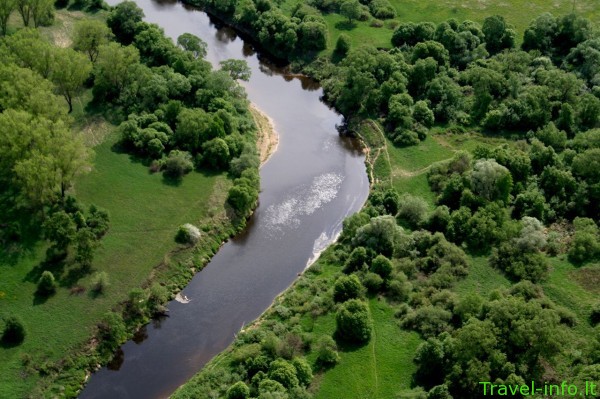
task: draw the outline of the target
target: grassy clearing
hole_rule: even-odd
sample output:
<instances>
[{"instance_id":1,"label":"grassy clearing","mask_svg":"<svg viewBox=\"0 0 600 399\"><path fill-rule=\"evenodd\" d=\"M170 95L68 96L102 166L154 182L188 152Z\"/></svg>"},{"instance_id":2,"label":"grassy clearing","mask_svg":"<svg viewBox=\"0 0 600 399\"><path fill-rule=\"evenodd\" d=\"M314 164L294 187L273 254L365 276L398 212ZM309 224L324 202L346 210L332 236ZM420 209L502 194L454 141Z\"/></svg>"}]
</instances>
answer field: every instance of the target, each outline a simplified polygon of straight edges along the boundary
<instances>
[{"instance_id":1,"label":"grassy clearing","mask_svg":"<svg viewBox=\"0 0 600 399\"><path fill-rule=\"evenodd\" d=\"M90 296L87 292L73 294L71 288L90 286L90 274L80 273L77 268L59 271L61 286L56 294L44 303L36 303L33 298L36 287L34 276L42 272L37 267L43 258L43 244L38 244L31 253L13 265L2 263L0 267L0 293L0 305L3 311L20 315L28 328L28 335L23 345L13 348L0 348L0 398L25 397L36 382L36 377L23 378L21 360L24 355L32 356L37 365L44 361L52 362L61 358L64 354L89 338L99 317L124 298L131 289L142 285L155 267L165 260L165 254L176 247L173 238L178 224L208 222L210 218L222 212L224 197L229 184L224 176L208 176L198 173L189 174L179 185L165 184L160 174L150 174L145 166L132 160L129 155L117 153L111 149L116 137L112 135L95 149L94 169L78 181L76 188L78 198L85 204L93 203L108 210L111 215L111 229L103 240L93 265L93 271L105 271L109 274L110 285L105 294L98 297Z\"/></svg>"},{"instance_id":2,"label":"grassy clearing","mask_svg":"<svg viewBox=\"0 0 600 399\"><path fill-rule=\"evenodd\" d=\"M372 298L369 303L374 325L373 337L368 344L360 348L340 352L341 360L339 364L324 375L320 382L320 387L316 399L340 398L357 399L383 399L392 398L400 390L409 388L411 376L415 368L412 359L415 351L421 340L417 333L400 330L394 321L394 309L383 300ZM332 334L335 328L334 316L330 315L318 323L321 327L314 327L321 332Z\"/></svg>"},{"instance_id":3,"label":"grassy clearing","mask_svg":"<svg viewBox=\"0 0 600 399\"><path fill-rule=\"evenodd\" d=\"M384 21L384 27L371 27L372 20L348 24L346 19L338 14L326 14L325 18L329 29L329 43L332 50L341 32L349 35L353 46L368 44L381 48L391 48L390 40L394 29L399 23L429 21L437 23L453 18L459 21L470 20L482 23L487 16L498 14L504 16L508 22L514 25L517 31L517 42L521 41L522 34L533 18L545 12L550 12L556 15L563 15L573 11L592 20L600 20L600 3L595 0L552 1L540 0L523 1L515 0L496 1L486 0L390 0L391 5L396 9L397 15L396 19ZM283 10L289 13L300 0L285 0L282 6Z\"/></svg>"},{"instance_id":4,"label":"grassy clearing","mask_svg":"<svg viewBox=\"0 0 600 399\"><path fill-rule=\"evenodd\" d=\"M592 336L593 332L593 328L587 322L593 305L598 302L598 285L593 284L594 278L597 283L600 270L597 265L583 268L578 268L562 257L551 259L552 270L548 279L542 285L546 294L554 301L558 304L567 308L574 312L579 320L579 323L574 327L576 332L583 335ZM589 277L588 281L589 285L580 282L584 276Z\"/></svg>"}]
</instances>

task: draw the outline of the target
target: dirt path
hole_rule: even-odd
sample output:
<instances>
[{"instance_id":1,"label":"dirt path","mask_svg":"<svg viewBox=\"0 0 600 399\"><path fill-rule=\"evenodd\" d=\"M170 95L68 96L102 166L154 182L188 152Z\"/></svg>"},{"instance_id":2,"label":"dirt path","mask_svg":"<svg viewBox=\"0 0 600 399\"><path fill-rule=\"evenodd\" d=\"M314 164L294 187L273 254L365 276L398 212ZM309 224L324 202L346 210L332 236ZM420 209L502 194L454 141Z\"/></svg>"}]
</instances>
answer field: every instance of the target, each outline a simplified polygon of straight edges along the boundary
<instances>
[{"instance_id":1,"label":"dirt path","mask_svg":"<svg viewBox=\"0 0 600 399\"><path fill-rule=\"evenodd\" d=\"M256 124L258 131L258 138L257 145L261 161L261 166L268 161L270 157L277 149L279 141L279 135L275 128L274 121L268 116L253 104L251 104L250 111Z\"/></svg>"}]
</instances>

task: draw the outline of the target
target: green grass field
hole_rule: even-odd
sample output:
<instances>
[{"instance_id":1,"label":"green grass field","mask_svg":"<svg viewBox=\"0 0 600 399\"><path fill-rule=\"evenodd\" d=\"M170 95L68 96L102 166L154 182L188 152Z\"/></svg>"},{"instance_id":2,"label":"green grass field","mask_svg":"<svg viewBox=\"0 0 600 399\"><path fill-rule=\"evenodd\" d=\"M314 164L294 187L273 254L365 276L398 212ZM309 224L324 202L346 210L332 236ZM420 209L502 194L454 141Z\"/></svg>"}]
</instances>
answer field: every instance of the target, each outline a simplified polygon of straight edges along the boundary
<instances>
[{"instance_id":1,"label":"green grass field","mask_svg":"<svg viewBox=\"0 0 600 399\"><path fill-rule=\"evenodd\" d=\"M228 183L224 176L205 176L199 173L193 173L185 177L179 186L165 184L160 174L150 174L147 167L130 159L129 155L114 152L111 147L117 137L113 135L95 149L94 169L78 181L76 187L77 197L85 204L93 203L108 210L111 216L111 227L96 255L92 271L107 271L111 283L104 295L93 297L86 292L72 295L70 288L74 286L89 287L90 275L86 274L79 280L77 270L64 270L61 275L62 285L56 294L44 303L34 304L35 281L27 277L43 258L43 244L38 244L31 253L13 265L0 262L0 308L3 313L19 314L26 325L28 333L23 345L12 348L0 348L0 398L24 397L36 382L34 377L25 378L21 373L21 361L24 354L32 356L35 362L58 360L68 351L89 338L100 316L126 297L130 290L141 285L149 276L154 267L161 263L169 251L176 247L173 238L178 225L189 222L199 224L223 208L224 197Z\"/></svg>"},{"instance_id":2,"label":"green grass field","mask_svg":"<svg viewBox=\"0 0 600 399\"><path fill-rule=\"evenodd\" d=\"M555 0L551 1L543 0L520 1L516 0L495 1L487 0L388 0L396 10L397 15L396 19L384 21L384 27L371 27L371 21L356 22L353 26L348 26L345 18L338 14L326 14L325 18L329 28L329 41L331 50L342 32L349 35L353 45L369 44L382 48L391 48L391 36L398 23L428 21L437 23L453 18L462 21L467 19L482 23L485 18L491 15L498 14L504 16L508 22L514 25L517 31L517 43L521 42L523 33L533 18L545 12L550 12L556 15L563 15L574 11L593 20L600 20L600 3L596 0ZM290 13L294 5L303 1L299 0L285 0L282 6L283 10Z\"/></svg>"},{"instance_id":3,"label":"green grass field","mask_svg":"<svg viewBox=\"0 0 600 399\"><path fill-rule=\"evenodd\" d=\"M398 391L409 388L411 376L415 369L412 361L416 348L422 341L416 333L400 330L397 324L393 322L394 318L394 309L383 300L373 298L368 301L374 325L373 335L368 344L357 349L353 349L340 352L341 359L338 365L324 374L320 382L320 389L314 399L344 398L351 399L382 399L393 398ZM335 329L335 315L331 314L319 320L315 326L315 332L326 334L332 334Z\"/></svg>"}]
</instances>

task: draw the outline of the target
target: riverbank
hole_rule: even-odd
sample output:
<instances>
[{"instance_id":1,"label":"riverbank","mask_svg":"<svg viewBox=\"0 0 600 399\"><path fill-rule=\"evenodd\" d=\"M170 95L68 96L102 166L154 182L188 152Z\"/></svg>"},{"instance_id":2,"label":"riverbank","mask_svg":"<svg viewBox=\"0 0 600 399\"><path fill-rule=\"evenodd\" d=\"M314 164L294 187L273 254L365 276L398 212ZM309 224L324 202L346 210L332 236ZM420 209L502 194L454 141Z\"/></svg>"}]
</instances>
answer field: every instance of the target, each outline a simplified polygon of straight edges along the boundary
<instances>
[{"instance_id":1,"label":"riverbank","mask_svg":"<svg viewBox=\"0 0 600 399\"><path fill-rule=\"evenodd\" d=\"M261 164L262 167L269 159L277 150L279 142L279 134L276 129L273 119L259 109L255 104L251 104L249 108L257 128L257 146L259 153Z\"/></svg>"}]
</instances>

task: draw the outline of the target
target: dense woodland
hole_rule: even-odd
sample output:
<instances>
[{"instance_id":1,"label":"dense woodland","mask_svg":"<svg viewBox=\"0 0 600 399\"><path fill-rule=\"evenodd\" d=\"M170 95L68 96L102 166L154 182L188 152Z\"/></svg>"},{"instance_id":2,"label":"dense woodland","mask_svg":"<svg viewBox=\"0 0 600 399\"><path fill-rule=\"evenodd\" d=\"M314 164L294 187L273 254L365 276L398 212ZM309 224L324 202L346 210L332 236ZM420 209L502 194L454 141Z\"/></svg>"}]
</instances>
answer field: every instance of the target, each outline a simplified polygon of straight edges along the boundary
<instances>
[{"instance_id":1,"label":"dense woodland","mask_svg":"<svg viewBox=\"0 0 600 399\"><path fill-rule=\"evenodd\" d=\"M600 302L582 316L552 301L540 284L548 279L552 259L562 255L577 266L592 265L600 259L599 201L600 183L600 47L598 26L576 14L557 17L545 13L532 21L517 48L516 31L500 16L490 16L482 23L451 20L435 25L429 22L400 24L393 34L391 50L351 46L349 38L342 33L331 56L324 54L307 65L301 42L303 25L322 23L320 12L339 12L351 23L366 13L386 18L386 2L318 1L297 6L289 17L273 2L263 0L225 3L206 0L200 3L251 32L267 50L295 61L322 82L326 99L348 119L350 131L361 119L377 119L394 146L418 146L435 126L458 135L472 130L507 139L507 144L495 147L481 146L471 152L459 151L449 160L432 165L426 174L429 187L436 197L434 210L421 197L399 192L376 180L366 208L346 220L340 240L268 311L259 324L242 331L226 355L180 390L175 397L280 398L310 398L315 390L312 377L336 366L340 352L367 345L373 335L373 318L369 310L372 298L385 299L394 309L398 329L417 331L423 340L413 358L416 368L410 390L395 392L398 398L456 398L481 396L480 380L506 384L525 384L533 380L556 383L566 379L582 387L584 381L600 379L600 335L596 327L600 320ZM485 256L489 265L510 280L511 286L480 294L458 294L453 288L468 275L472 256ZM334 317L336 329L330 334L310 327ZM249 9L260 17L244 20Z\"/></svg>"}]
</instances>

